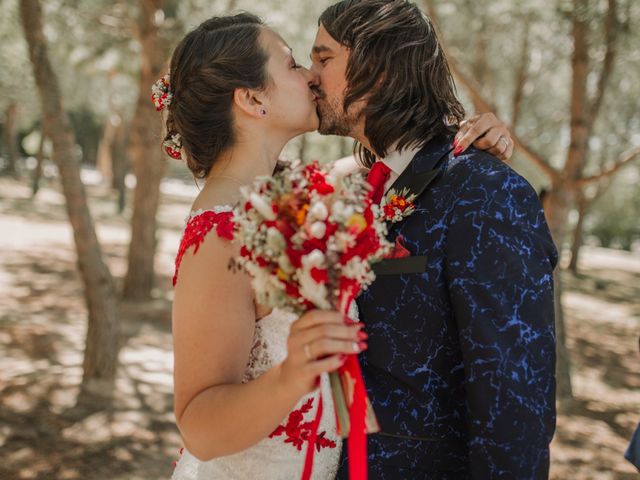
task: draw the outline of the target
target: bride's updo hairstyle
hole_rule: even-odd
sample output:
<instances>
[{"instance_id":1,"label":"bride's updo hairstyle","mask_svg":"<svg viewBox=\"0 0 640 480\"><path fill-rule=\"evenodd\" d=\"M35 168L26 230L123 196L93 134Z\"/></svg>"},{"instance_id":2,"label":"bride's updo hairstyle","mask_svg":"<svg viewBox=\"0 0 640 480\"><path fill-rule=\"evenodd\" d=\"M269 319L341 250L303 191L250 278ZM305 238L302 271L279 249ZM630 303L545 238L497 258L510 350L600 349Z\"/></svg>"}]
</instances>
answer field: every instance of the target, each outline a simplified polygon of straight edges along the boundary
<instances>
[{"instance_id":1,"label":"bride's updo hairstyle","mask_svg":"<svg viewBox=\"0 0 640 480\"><path fill-rule=\"evenodd\" d=\"M171 96L166 122L167 132L165 142L179 135L186 164L196 178L206 178L219 155L235 143L232 111L234 92L237 88L260 90L267 88L268 78L266 67L268 56L259 43L260 30L265 26L259 17L246 13L236 15L210 18L186 35L176 48L171 58L169 91Z\"/></svg>"}]
</instances>

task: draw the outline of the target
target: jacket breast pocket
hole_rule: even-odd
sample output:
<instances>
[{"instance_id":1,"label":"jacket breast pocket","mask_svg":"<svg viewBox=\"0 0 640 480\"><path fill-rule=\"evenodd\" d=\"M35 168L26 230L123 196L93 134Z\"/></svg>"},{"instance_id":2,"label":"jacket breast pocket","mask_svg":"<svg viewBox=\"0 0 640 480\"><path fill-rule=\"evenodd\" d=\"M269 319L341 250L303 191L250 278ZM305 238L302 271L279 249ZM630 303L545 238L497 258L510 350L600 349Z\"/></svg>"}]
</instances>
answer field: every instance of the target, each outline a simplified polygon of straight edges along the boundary
<instances>
[{"instance_id":1,"label":"jacket breast pocket","mask_svg":"<svg viewBox=\"0 0 640 480\"><path fill-rule=\"evenodd\" d=\"M391 258L383 260L373 265L373 272L377 275L394 275L420 273L426 272L428 256L409 256L411 257L397 258Z\"/></svg>"}]
</instances>

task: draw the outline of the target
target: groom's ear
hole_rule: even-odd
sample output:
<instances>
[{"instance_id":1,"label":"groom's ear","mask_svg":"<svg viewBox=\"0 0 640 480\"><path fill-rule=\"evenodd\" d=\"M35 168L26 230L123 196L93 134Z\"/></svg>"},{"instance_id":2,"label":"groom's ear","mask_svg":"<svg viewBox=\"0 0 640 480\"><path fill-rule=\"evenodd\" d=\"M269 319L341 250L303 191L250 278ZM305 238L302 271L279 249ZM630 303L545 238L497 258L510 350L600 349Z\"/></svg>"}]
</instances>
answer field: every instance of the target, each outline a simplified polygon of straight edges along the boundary
<instances>
[{"instance_id":1,"label":"groom's ear","mask_svg":"<svg viewBox=\"0 0 640 480\"><path fill-rule=\"evenodd\" d=\"M265 115L262 113L264 110L264 94L255 90L244 88L236 88L234 91L233 98L235 106L243 112L253 118L261 118Z\"/></svg>"}]
</instances>

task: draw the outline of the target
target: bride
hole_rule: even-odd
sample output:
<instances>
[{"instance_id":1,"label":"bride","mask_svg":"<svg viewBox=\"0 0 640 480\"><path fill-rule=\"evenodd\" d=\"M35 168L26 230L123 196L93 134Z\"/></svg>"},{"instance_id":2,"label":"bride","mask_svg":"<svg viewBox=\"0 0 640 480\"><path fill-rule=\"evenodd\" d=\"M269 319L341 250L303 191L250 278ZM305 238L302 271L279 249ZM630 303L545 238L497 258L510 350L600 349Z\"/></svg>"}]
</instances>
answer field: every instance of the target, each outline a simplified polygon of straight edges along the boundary
<instances>
[{"instance_id":1,"label":"bride","mask_svg":"<svg viewBox=\"0 0 640 480\"><path fill-rule=\"evenodd\" d=\"M338 312L314 310L300 317L256 304L248 276L229 268L230 260L239 254L240 245L233 241L232 207L240 200L239 186L250 184L256 176L273 174L283 146L295 136L318 129L317 101L310 87L314 81L310 72L296 63L286 42L252 14L210 18L186 36L173 53L169 76L154 86L154 100L158 109L167 108L165 151L174 158L183 158L194 175L206 183L194 201L176 259L175 288L172 321L174 344L174 412L185 449L174 471L173 479L292 479L300 476L309 439L310 423L315 416L319 387L328 400L330 395L325 373L339 368L348 354L359 353L368 347L362 325L346 326ZM331 401L327 401L318 433L313 479L334 478L340 453Z\"/></svg>"}]
</instances>

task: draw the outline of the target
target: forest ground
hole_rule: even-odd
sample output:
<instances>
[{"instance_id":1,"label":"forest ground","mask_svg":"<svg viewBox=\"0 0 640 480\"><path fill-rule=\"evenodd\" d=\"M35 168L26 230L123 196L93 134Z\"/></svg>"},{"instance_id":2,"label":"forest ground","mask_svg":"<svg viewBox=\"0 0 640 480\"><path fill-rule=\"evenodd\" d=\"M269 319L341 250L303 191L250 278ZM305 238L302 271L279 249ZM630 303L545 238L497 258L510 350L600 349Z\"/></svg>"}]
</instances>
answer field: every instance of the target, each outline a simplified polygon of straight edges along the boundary
<instances>
[{"instance_id":1,"label":"forest ground","mask_svg":"<svg viewBox=\"0 0 640 480\"><path fill-rule=\"evenodd\" d=\"M170 324L171 284L174 258L193 188L171 181L165 182L159 219L157 269L159 275L153 301L136 304L121 304L120 362L112 411L80 414L74 407L79 385L86 327L86 310L63 198L54 184L45 184L34 201L26 182L0 177L0 365L0 479L94 479L133 480L169 478L181 444L172 413L172 362ZM640 254L585 246L581 258L579 278L564 272L564 302L576 400L572 409L559 412L555 438L552 444L551 479L638 479L637 471L622 457L629 439L640 418L640 356L637 351L640 328ZM125 273L128 236L128 217L115 214L115 195L92 179L89 171L87 179L91 207L107 262L118 283Z\"/></svg>"}]
</instances>

